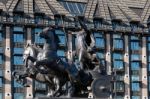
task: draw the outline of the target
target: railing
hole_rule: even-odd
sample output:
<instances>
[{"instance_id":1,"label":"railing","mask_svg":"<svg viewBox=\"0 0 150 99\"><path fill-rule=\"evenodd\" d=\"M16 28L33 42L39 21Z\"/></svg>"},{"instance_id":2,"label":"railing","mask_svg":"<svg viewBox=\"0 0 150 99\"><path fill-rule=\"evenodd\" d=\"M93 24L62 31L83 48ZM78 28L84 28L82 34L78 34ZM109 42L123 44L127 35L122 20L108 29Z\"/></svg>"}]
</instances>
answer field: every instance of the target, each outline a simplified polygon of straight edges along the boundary
<instances>
[{"instance_id":1,"label":"railing","mask_svg":"<svg viewBox=\"0 0 150 99\"><path fill-rule=\"evenodd\" d=\"M14 20L14 17L16 16L0 16L0 20L1 18L0 22L2 23L15 24L21 24L25 25L23 24L30 25L42 25L46 26L59 24L58 25L58 26L63 27L69 28L73 28L77 27L80 28L81 26L76 23L78 22L73 21L73 18L75 17L68 17L67 16L68 20L64 19L60 20L64 22L60 22L58 23L53 19L47 18L43 18L41 19L43 20L38 23L35 22L35 18L31 17L22 16L20 20L21 21L17 20L18 21ZM84 23L87 25L88 29L94 29L96 28L98 30L115 31L129 32L136 33L148 33L149 29L147 27L143 28L144 27L139 27L133 30L130 26L131 25L121 25L115 28L112 27L111 20L105 20L109 22L106 24L107 23L102 23L102 25L99 25L97 28L94 23L95 22L89 22L85 21Z\"/></svg>"}]
</instances>

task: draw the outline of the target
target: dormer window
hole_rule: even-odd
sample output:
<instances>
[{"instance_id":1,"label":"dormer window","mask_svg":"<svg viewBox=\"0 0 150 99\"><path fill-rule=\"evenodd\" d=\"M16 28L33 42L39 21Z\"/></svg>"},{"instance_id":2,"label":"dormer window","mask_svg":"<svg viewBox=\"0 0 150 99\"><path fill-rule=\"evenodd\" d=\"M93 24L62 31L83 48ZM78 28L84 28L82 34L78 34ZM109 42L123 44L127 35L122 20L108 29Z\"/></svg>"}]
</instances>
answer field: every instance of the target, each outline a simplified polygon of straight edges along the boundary
<instances>
[{"instance_id":1,"label":"dormer window","mask_svg":"<svg viewBox=\"0 0 150 99\"><path fill-rule=\"evenodd\" d=\"M43 16L44 18L44 14L42 13L36 13L34 14L34 18L35 22L34 20L35 24L43 24L44 23Z\"/></svg>"},{"instance_id":2,"label":"dormer window","mask_svg":"<svg viewBox=\"0 0 150 99\"><path fill-rule=\"evenodd\" d=\"M64 19L64 15L60 15L58 14L54 16L55 18L55 24L56 26L60 26L63 25L64 20L62 19Z\"/></svg>"},{"instance_id":3,"label":"dormer window","mask_svg":"<svg viewBox=\"0 0 150 99\"><path fill-rule=\"evenodd\" d=\"M121 24L121 20L112 20L112 26L113 30L115 30L119 28L120 28Z\"/></svg>"},{"instance_id":4,"label":"dormer window","mask_svg":"<svg viewBox=\"0 0 150 99\"><path fill-rule=\"evenodd\" d=\"M101 18L94 18L93 22L94 24L94 28L96 28L97 29L102 27L102 23L103 19Z\"/></svg>"},{"instance_id":5,"label":"dormer window","mask_svg":"<svg viewBox=\"0 0 150 99\"><path fill-rule=\"evenodd\" d=\"M135 21L131 22L130 23L131 31L134 32L138 29L139 25L139 23Z\"/></svg>"},{"instance_id":6,"label":"dormer window","mask_svg":"<svg viewBox=\"0 0 150 99\"><path fill-rule=\"evenodd\" d=\"M22 11L14 11L13 14L13 22L14 22L18 23L23 22L23 18L24 12Z\"/></svg>"}]
</instances>

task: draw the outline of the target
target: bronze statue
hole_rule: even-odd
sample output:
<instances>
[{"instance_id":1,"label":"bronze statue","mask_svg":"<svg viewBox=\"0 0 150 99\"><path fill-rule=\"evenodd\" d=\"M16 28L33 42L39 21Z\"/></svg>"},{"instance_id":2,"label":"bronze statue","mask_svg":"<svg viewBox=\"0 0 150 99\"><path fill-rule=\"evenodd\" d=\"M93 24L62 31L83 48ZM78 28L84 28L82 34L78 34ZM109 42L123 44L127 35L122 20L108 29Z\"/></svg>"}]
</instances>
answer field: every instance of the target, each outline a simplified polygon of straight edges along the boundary
<instances>
[{"instance_id":1,"label":"bronze statue","mask_svg":"<svg viewBox=\"0 0 150 99\"><path fill-rule=\"evenodd\" d=\"M88 86L97 85L98 87L97 82L99 85L99 76L101 76L99 71L100 69L100 62L95 52L96 52L95 47L95 43L94 38L92 34L80 20L80 24L83 29L76 34L77 38L76 47L76 54L78 57L80 64L80 69L77 68L74 62L71 62L73 63L63 61L57 54L57 50L59 45L59 39L57 35L55 33L55 28L51 27L46 28L41 32L37 34L41 37L45 39L45 42L42 48L40 48L34 45L30 45L28 44L25 49L23 56L24 61L26 69L24 73L16 71L13 72L13 77L19 82L26 86L28 86L25 81L24 78L29 77L41 82L47 83L49 87L48 95L50 95L54 97L59 97L63 95L66 95L70 97L74 96L78 96L79 94L83 94L82 92L83 90L84 94L88 93L89 91L87 87ZM71 83L71 86L65 89L61 88L68 83ZM94 76L93 73L97 75L98 76ZM95 87L92 88L95 89Z\"/></svg>"}]
</instances>

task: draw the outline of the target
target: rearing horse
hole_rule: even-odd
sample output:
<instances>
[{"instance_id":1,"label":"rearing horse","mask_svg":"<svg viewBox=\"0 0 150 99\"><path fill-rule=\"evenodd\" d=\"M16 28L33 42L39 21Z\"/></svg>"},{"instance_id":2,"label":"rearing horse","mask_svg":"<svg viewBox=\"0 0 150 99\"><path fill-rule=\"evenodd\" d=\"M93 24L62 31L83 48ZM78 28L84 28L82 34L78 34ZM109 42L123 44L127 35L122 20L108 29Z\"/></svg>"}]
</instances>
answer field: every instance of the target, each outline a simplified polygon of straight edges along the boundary
<instances>
[{"instance_id":1,"label":"rearing horse","mask_svg":"<svg viewBox=\"0 0 150 99\"><path fill-rule=\"evenodd\" d=\"M28 59L30 59L33 63L34 61L34 66L37 67L41 66L39 65L44 65L53 70L57 71L66 72L68 73L70 77L74 78L76 78L74 77L78 75L78 71L75 65L73 64L69 64L66 62L62 61L60 57L58 57L57 52L59 40L58 37L55 33L55 29L54 29L50 27L49 27L45 29L41 32L37 34L40 36L40 37L45 39L45 42L43 48L39 53L37 57L38 58L36 58L29 56Z\"/></svg>"}]
</instances>

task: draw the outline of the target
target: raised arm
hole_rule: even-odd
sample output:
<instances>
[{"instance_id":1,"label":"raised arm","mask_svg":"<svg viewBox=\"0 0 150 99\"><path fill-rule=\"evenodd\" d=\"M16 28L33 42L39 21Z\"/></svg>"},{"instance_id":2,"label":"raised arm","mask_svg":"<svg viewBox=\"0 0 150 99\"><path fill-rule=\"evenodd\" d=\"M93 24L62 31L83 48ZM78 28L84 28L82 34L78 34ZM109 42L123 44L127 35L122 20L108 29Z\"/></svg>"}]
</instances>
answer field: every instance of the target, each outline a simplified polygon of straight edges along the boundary
<instances>
[{"instance_id":1,"label":"raised arm","mask_svg":"<svg viewBox=\"0 0 150 99\"><path fill-rule=\"evenodd\" d=\"M51 27L48 27L44 29L43 28L42 32L38 32L38 35L42 38L47 38L48 36L47 37L48 34L47 33L49 29L50 31Z\"/></svg>"}]
</instances>

